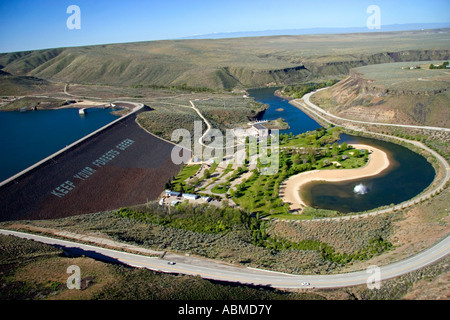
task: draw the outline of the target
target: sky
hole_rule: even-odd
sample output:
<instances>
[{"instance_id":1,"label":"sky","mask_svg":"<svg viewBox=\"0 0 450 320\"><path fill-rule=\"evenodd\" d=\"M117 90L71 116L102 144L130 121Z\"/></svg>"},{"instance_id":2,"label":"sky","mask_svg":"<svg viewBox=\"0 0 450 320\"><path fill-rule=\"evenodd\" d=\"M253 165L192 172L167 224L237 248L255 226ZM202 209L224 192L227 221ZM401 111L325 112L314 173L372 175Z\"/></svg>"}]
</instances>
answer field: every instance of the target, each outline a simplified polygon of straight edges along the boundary
<instances>
[{"instance_id":1,"label":"sky","mask_svg":"<svg viewBox=\"0 0 450 320\"><path fill-rule=\"evenodd\" d=\"M381 25L417 23L450 23L450 0L429 0L425 1L409 0L343 0L339 1L333 0L308 1L300 0L170 0L49 0L0 0L0 52L10 52L61 47L171 39L175 39L202 34L253 31L314 28L365 27L370 14L366 9L371 5L377 5L380 9ZM67 12L67 8L73 4L80 8L79 20L73 20L73 11ZM69 29L67 25L68 18L71 22L80 20L80 29Z\"/></svg>"}]
</instances>

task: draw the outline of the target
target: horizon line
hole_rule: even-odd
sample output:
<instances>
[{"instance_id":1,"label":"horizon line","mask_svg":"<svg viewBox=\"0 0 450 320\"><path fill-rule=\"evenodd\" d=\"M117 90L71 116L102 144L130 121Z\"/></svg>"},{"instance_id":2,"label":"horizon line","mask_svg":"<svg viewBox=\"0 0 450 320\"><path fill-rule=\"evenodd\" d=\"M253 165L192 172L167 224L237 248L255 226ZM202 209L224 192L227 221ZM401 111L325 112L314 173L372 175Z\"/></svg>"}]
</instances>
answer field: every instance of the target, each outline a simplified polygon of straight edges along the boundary
<instances>
[{"instance_id":1,"label":"horizon line","mask_svg":"<svg viewBox=\"0 0 450 320\"><path fill-rule=\"evenodd\" d=\"M250 31L220 32L192 35L182 37L144 40L105 43L85 44L69 46L46 47L40 48L20 50L14 51L0 52L0 54L4 54L24 52L46 50L89 47L96 46L126 44L165 41L178 41L201 40L213 40L228 39L268 37L285 36L302 36L325 35L342 34L340 35L351 34L366 34L394 32L423 31L431 30L450 29L450 22L442 22L438 23L415 23L397 24L381 25L380 29L368 29L366 26L362 27L321 27L303 28L281 29L273 29ZM397 26L412 26L414 25L421 26L432 25L446 25L446 26L423 28L419 27L410 29L398 30L382 30L383 28ZM323 33L286 34L281 33L284 32L288 32L313 30L329 30L329 32ZM263 33L267 33L272 32L275 34L265 35L258 35L238 36L240 34ZM362 29L358 31L346 32L344 31L350 29ZM343 32L332 32L332 30L343 30ZM219 36L216 38L209 38L206 36L215 36L213 35ZM233 35L233 34L237 36L225 36L226 35Z\"/></svg>"},{"instance_id":2,"label":"horizon line","mask_svg":"<svg viewBox=\"0 0 450 320\"><path fill-rule=\"evenodd\" d=\"M372 30L367 28L367 26L336 27L316 27L298 28L276 29L271 29L247 31L236 31L216 32L196 34L173 39L170 40L189 40L193 37L211 36L218 35L227 35L247 33L279 32L289 32L315 30L342 30L357 29L366 30L365 32L361 31L355 32L357 33L363 33L384 32L379 30L383 28L390 27L413 26L415 25L420 26L429 26L434 25L437 27L430 28L427 30L446 28L450 28L450 22L426 22L422 23L400 23L381 25L379 29ZM426 30L428 29L418 28L416 29L393 30L385 32L402 31L417 31ZM314 35L317 33L303 34L297 34L300 35ZM336 34L331 32L329 33L322 33L325 34ZM353 31L348 33L355 33ZM243 36L244 39L247 36Z\"/></svg>"}]
</instances>

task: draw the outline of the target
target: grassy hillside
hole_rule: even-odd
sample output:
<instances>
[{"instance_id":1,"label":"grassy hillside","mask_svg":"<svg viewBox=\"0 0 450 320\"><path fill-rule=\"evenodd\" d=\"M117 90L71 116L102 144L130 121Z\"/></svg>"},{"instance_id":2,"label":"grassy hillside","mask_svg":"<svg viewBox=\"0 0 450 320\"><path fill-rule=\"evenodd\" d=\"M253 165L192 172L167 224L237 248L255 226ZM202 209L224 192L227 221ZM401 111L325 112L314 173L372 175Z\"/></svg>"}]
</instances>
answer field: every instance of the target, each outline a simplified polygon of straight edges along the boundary
<instances>
[{"instance_id":1,"label":"grassy hillside","mask_svg":"<svg viewBox=\"0 0 450 320\"><path fill-rule=\"evenodd\" d=\"M237 87L254 87L269 84L280 84L293 83L310 79L345 76L351 68L369 64L400 61L439 59L446 59L449 55L448 45L449 32L427 31L404 32L328 35L283 36L209 40L183 40L159 41L44 50L25 52L0 54L0 69L13 75L27 75L56 81L86 84L103 84L127 86L143 85L205 87L216 89L229 89Z\"/></svg>"},{"instance_id":2,"label":"grassy hillside","mask_svg":"<svg viewBox=\"0 0 450 320\"><path fill-rule=\"evenodd\" d=\"M37 107L40 109L44 109L57 108L61 106L67 101L53 98L45 98L27 97L23 97L23 98L15 100L11 102L4 105L0 105L0 111L9 111L18 110L24 108L31 109L29 108Z\"/></svg>"},{"instance_id":3,"label":"grassy hillside","mask_svg":"<svg viewBox=\"0 0 450 320\"><path fill-rule=\"evenodd\" d=\"M5 96L13 96L32 95L30 94L39 95L48 95L56 91L62 91L63 87L63 84L52 83L46 80L39 78L31 76L16 76L0 70L0 95Z\"/></svg>"},{"instance_id":4,"label":"grassy hillside","mask_svg":"<svg viewBox=\"0 0 450 320\"><path fill-rule=\"evenodd\" d=\"M334 114L351 119L376 122L397 123L431 126L450 127L450 104L450 70L432 70L428 69L430 62L416 61L405 63L394 63L366 66L353 69L348 77L331 88L313 96L312 101ZM442 61L432 61L432 63L442 63ZM421 68L410 70L417 66Z\"/></svg>"}]
</instances>

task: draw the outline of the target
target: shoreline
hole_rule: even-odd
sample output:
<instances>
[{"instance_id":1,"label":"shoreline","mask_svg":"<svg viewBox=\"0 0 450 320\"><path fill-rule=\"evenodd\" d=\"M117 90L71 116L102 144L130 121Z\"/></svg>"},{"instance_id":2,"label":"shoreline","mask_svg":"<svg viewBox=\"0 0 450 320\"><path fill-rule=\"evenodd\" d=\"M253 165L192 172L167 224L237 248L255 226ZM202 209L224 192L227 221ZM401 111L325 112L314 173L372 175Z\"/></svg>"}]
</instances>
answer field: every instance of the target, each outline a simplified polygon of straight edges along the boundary
<instances>
[{"instance_id":1,"label":"shoreline","mask_svg":"<svg viewBox=\"0 0 450 320\"><path fill-rule=\"evenodd\" d=\"M12 176L0 182L0 188L6 185L25 174L36 169L37 168L42 165L58 156L82 143L114 125L115 124L121 121L145 107L145 105L141 103L132 103L126 102L124 104L132 105L136 106L132 109L129 106L131 112L119 117L111 122L85 136L50 155L47 157L26 168Z\"/></svg>"},{"instance_id":2,"label":"shoreline","mask_svg":"<svg viewBox=\"0 0 450 320\"><path fill-rule=\"evenodd\" d=\"M289 101L295 100L294 98L287 96L286 96L281 93L281 89L279 89L274 92L274 95L282 99Z\"/></svg>"},{"instance_id":3,"label":"shoreline","mask_svg":"<svg viewBox=\"0 0 450 320\"><path fill-rule=\"evenodd\" d=\"M70 104L57 107L43 107L27 108L29 107L21 108L17 108L6 110L1 110L0 108L0 113L5 112L17 112L40 111L61 110L70 109L78 110L85 109L112 109L111 114L116 115L114 116L120 117L127 113L132 112L133 108L128 106L117 106L114 108L110 107L109 104L83 104Z\"/></svg>"},{"instance_id":4,"label":"shoreline","mask_svg":"<svg viewBox=\"0 0 450 320\"><path fill-rule=\"evenodd\" d=\"M99 103L91 101L81 101L83 102L78 102L65 105L55 108L53 108L54 110L63 109L73 108L73 109L92 108L109 108L109 103ZM51 109L53 109L52 108L48 108Z\"/></svg>"},{"instance_id":5,"label":"shoreline","mask_svg":"<svg viewBox=\"0 0 450 320\"><path fill-rule=\"evenodd\" d=\"M339 182L374 176L379 174L390 166L390 162L386 153L382 150L369 145L359 144L349 144L356 149L367 149L371 152L369 155L369 161L364 167L352 169L319 170L309 171L298 174L289 178L283 183L285 189L282 197L283 203L289 203L291 210L302 210L306 205L300 195L301 187L307 183L314 181Z\"/></svg>"}]
</instances>

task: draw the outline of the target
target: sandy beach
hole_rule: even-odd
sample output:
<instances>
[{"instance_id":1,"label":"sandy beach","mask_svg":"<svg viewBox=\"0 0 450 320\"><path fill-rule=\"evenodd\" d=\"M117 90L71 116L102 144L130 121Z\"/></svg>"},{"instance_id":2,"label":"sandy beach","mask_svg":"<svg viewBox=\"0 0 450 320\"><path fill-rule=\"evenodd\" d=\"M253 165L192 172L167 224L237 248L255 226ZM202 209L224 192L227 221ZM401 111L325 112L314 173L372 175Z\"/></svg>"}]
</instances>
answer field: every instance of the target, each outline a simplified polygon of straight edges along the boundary
<instances>
[{"instance_id":1,"label":"sandy beach","mask_svg":"<svg viewBox=\"0 0 450 320\"><path fill-rule=\"evenodd\" d=\"M370 151L368 163L363 168L349 169L323 170L317 170L305 172L299 174L291 177L284 182L284 193L282 197L283 202L291 204L290 205L291 210L298 210L305 206L305 204L301 198L299 191L303 185L312 181L320 181L337 182L367 177L374 176L380 173L384 170L389 167L390 163L386 153L380 149L368 145L358 144L350 144L356 149L367 149Z\"/></svg>"},{"instance_id":2,"label":"sandy beach","mask_svg":"<svg viewBox=\"0 0 450 320\"><path fill-rule=\"evenodd\" d=\"M62 106L55 109L79 108L77 109L86 108L90 108L97 107L102 108L106 106L109 107L109 103L105 103L93 101L84 100L82 101L73 103Z\"/></svg>"}]
</instances>

